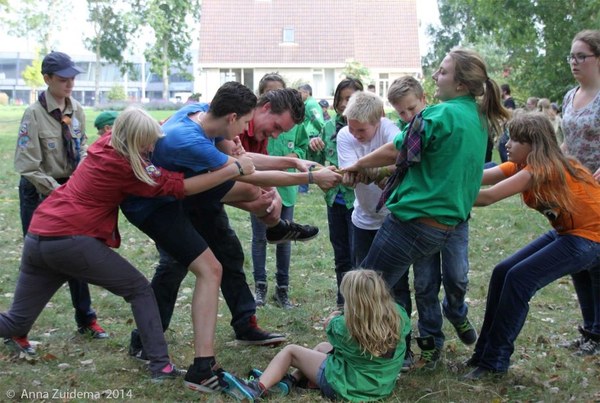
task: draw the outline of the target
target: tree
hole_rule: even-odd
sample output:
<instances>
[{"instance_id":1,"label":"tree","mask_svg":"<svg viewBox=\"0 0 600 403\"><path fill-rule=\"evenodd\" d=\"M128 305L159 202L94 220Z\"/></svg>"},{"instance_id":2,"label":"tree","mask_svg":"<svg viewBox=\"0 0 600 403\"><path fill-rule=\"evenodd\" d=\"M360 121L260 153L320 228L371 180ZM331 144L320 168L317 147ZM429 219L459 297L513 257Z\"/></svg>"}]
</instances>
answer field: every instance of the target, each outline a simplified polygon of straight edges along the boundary
<instances>
[{"instance_id":1,"label":"tree","mask_svg":"<svg viewBox=\"0 0 600 403\"><path fill-rule=\"evenodd\" d=\"M427 56L425 64L430 67L444 55L452 46L472 44L486 44L497 47L497 52L506 57L504 68L505 80L522 94L560 100L568 89L574 85L572 76L564 57L569 53L571 41L575 34L584 29L596 29L600 24L600 0L571 0L567 2L560 2L560 8L555 0L438 0L442 28L429 30L433 34L435 50Z\"/></svg>"},{"instance_id":2,"label":"tree","mask_svg":"<svg viewBox=\"0 0 600 403\"><path fill-rule=\"evenodd\" d=\"M133 63L126 61L123 55L129 43L131 42L133 34L137 29L138 23L131 13L131 9L126 2L118 0L88 0L89 21L92 22L94 30L94 36L85 40L86 47L91 51L95 53L95 95L94 104L97 105L100 100L99 94L100 94L99 88L102 60L113 63L120 67L122 73L132 69Z\"/></svg>"},{"instance_id":3,"label":"tree","mask_svg":"<svg viewBox=\"0 0 600 403\"><path fill-rule=\"evenodd\" d=\"M30 89L30 104L34 103L36 98L37 89L43 85L44 83L43 75L41 73L41 69L42 61L39 56L39 53L36 53L35 57L31 64L32 65L27 66L22 73L22 76L25 82Z\"/></svg>"},{"instance_id":4,"label":"tree","mask_svg":"<svg viewBox=\"0 0 600 403\"><path fill-rule=\"evenodd\" d=\"M46 54L50 52L55 44L55 35L63 29L66 20L65 15L65 10L69 10L73 7L70 0L21 0L9 2L13 18L7 20L10 34L18 36L31 38L37 41L41 48L41 53Z\"/></svg>"},{"instance_id":5,"label":"tree","mask_svg":"<svg viewBox=\"0 0 600 403\"><path fill-rule=\"evenodd\" d=\"M155 42L146 50L145 55L150 64L150 70L163 78L163 99L169 99L169 77L172 65L183 71L191 62L191 56L189 52L192 42L189 26L198 26L200 13L198 11L200 6L198 0L147 0L139 2L140 12L148 25L153 29ZM192 18L194 22L185 21Z\"/></svg>"},{"instance_id":6,"label":"tree","mask_svg":"<svg viewBox=\"0 0 600 403\"><path fill-rule=\"evenodd\" d=\"M370 71L360 62L353 59L347 59L345 66L341 74L347 77L351 77L359 80L366 86L371 81L370 76Z\"/></svg>"},{"instance_id":7,"label":"tree","mask_svg":"<svg viewBox=\"0 0 600 403\"><path fill-rule=\"evenodd\" d=\"M111 101L125 101L127 97L123 86L119 85L116 85L111 88L107 96L108 100Z\"/></svg>"}]
</instances>

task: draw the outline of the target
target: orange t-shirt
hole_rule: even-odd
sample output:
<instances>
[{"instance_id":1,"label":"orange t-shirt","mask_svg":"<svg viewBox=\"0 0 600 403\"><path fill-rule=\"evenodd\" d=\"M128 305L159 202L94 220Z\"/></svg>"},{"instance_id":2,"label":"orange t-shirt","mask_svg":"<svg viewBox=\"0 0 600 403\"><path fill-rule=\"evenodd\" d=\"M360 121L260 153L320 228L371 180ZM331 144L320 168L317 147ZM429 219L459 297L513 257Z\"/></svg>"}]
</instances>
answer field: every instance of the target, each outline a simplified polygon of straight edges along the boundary
<instances>
[{"instance_id":1,"label":"orange t-shirt","mask_svg":"<svg viewBox=\"0 0 600 403\"><path fill-rule=\"evenodd\" d=\"M576 210L574 211L567 211L561 208L554 206L537 205L531 191L526 191L521 194L526 205L538 211L548 218L551 224L559 234L569 234L579 236L600 243L600 186L593 186L587 183L575 180L566 172L567 185L572 193ZM516 164L511 162L507 162L500 165L499 167L505 176L509 177L517 173L521 168ZM529 170L527 166L523 168Z\"/></svg>"}]
</instances>

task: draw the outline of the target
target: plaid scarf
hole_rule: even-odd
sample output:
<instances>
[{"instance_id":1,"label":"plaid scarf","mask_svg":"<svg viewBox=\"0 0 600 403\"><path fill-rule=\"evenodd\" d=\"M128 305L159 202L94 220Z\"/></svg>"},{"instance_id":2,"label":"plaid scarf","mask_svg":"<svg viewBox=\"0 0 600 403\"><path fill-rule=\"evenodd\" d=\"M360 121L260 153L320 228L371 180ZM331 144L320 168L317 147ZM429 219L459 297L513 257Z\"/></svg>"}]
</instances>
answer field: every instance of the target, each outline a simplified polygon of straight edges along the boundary
<instances>
[{"instance_id":1,"label":"plaid scarf","mask_svg":"<svg viewBox=\"0 0 600 403\"><path fill-rule=\"evenodd\" d=\"M72 135L70 126L72 121L71 118L72 114L67 114L63 115L61 109L57 108L47 113L60 123L64 145L67 152L67 159L73 171L77 166L80 160L81 139ZM45 110L47 110L46 92L44 91L38 96L38 100Z\"/></svg>"},{"instance_id":2,"label":"plaid scarf","mask_svg":"<svg viewBox=\"0 0 600 403\"><path fill-rule=\"evenodd\" d=\"M391 194L403 180L409 167L421 161L422 141L422 133L424 132L425 126L421 112L411 120L407 129L406 135L399 151L396 161L396 171L388 179L376 207L376 212L379 212L384 205Z\"/></svg>"}]
</instances>

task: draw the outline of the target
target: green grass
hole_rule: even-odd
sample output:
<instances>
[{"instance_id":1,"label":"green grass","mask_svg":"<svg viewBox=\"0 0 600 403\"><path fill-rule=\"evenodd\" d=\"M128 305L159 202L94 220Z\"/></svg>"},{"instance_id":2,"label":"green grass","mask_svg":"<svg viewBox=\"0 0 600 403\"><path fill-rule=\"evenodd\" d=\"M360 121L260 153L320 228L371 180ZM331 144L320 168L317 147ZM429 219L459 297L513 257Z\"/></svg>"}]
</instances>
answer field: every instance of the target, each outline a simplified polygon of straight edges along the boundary
<instances>
[{"instance_id":1,"label":"green grass","mask_svg":"<svg viewBox=\"0 0 600 403\"><path fill-rule=\"evenodd\" d=\"M472 349L461 344L450 325L445 323L446 344L441 365L432 372L413 372L401 376L393 395L387 401L439 402L504 401L600 401L600 357L573 357L566 349L555 347L559 342L575 338L581 316L571 282L565 277L540 291L532 301L528 319L518 339L509 374L500 379L476 383L462 382L460 364L470 356ZM106 400L117 393L121 400L148 401L227 401L227 397L199 395L184 389L181 382L167 382L161 385L152 384L143 368L127 356L129 333L133 327L133 318L128 304L103 289L91 286L94 305L101 323L112 335L108 341L89 340L77 334L68 289L60 290L42 313L30 333L31 340L40 341L38 361L27 361L0 344L0 401L10 401L9 390L15 391L17 401L26 393L38 392L38 400L51 399L53 391L94 393L105 391L102 399ZM294 244L291 268L290 298L300 306L290 311L283 311L269 305L258 310L259 322L263 328L286 332L290 342L310 347L326 339L320 322L335 304L335 278L332 252L328 237L326 213L320 189L312 187L310 193L299 197L295 213L297 222L319 225L322 233L315 241ZM471 319L478 329L483 317L488 280L495 264L549 228L545 219L524 206L518 197L514 197L492 206L473 210L470 237L470 288L468 294ZM13 171L13 158L19 121L24 108L0 107L0 288L0 311L8 310L18 273L22 242L18 212L17 176ZM235 346L227 306L220 301L216 343L219 362L228 370L243 374L253 366L264 368L279 349ZM188 276L182 286L172 325L166 335L173 361L184 367L192 363L193 353L190 308L193 285L192 276ZM157 258L153 242L121 218L119 226L124 240L119 251L150 278ZM251 233L248 213L229 208L231 224L241 238L247 257L244 268L253 289L250 256ZM322 400L316 392L304 395L294 394L284 401L309 402ZM267 264L271 289L274 283L274 247L269 247ZM86 115L92 123L98 112L89 110ZM72 399L67 394L64 401L87 401L83 398ZM413 330L417 318L413 311Z\"/></svg>"}]
</instances>

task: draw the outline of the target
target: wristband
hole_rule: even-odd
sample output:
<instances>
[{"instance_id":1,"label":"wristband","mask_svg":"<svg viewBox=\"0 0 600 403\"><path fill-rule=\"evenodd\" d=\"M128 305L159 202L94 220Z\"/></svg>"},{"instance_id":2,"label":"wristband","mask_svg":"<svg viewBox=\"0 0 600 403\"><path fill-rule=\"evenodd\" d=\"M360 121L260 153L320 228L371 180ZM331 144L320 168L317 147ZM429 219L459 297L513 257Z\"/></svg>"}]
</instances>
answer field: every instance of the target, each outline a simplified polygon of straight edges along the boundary
<instances>
[{"instance_id":1,"label":"wristband","mask_svg":"<svg viewBox=\"0 0 600 403\"><path fill-rule=\"evenodd\" d=\"M314 180L312 172L308 171L308 184L313 184L314 182Z\"/></svg>"},{"instance_id":2,"label":"wristband","mask_svg":"<svg viewBox=\"0 0 600 403\"><path fill-rule=\"evenodd\" d=\"M243 176L244 174L243 168L242 167L240 163L237 160L233 162L237 165L237 166L239 174L239 175Z\"/></svg>"}]
</instances>

